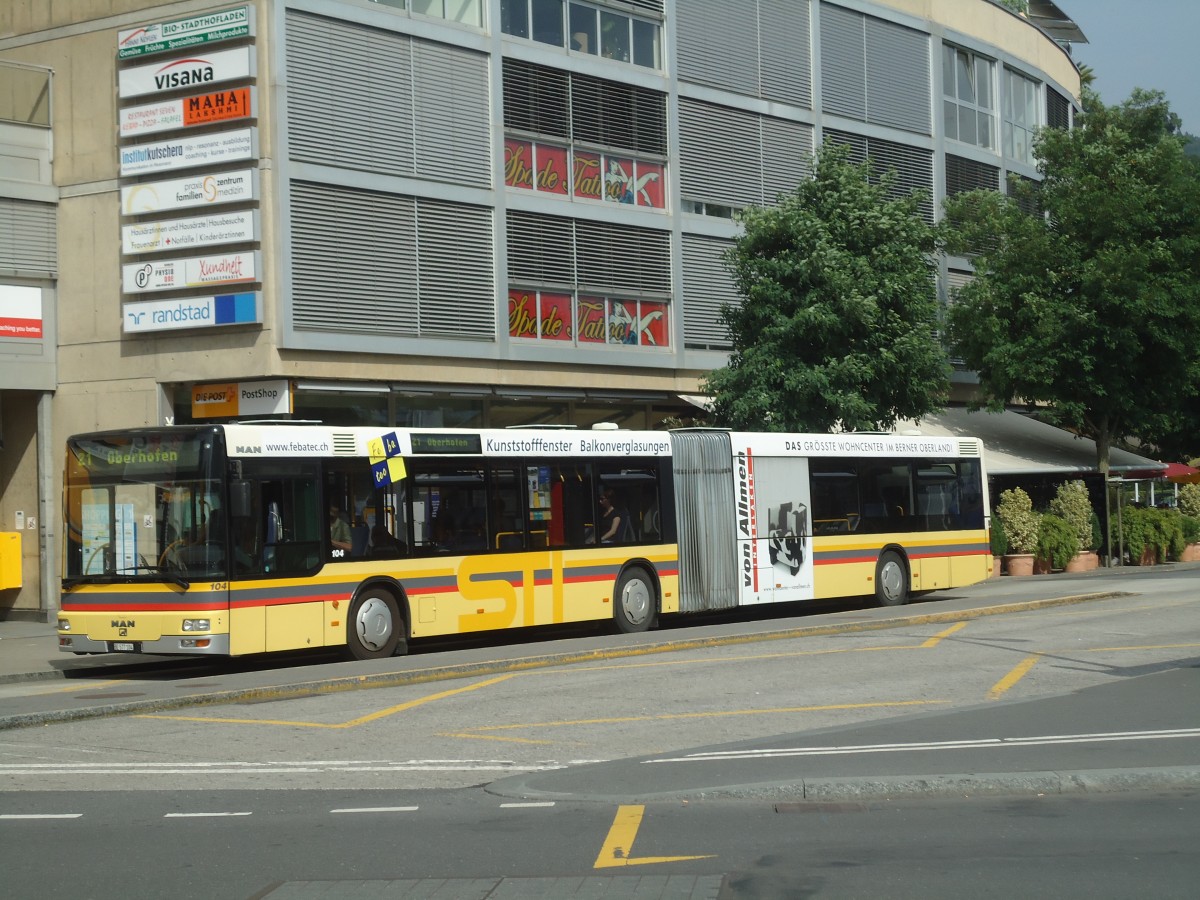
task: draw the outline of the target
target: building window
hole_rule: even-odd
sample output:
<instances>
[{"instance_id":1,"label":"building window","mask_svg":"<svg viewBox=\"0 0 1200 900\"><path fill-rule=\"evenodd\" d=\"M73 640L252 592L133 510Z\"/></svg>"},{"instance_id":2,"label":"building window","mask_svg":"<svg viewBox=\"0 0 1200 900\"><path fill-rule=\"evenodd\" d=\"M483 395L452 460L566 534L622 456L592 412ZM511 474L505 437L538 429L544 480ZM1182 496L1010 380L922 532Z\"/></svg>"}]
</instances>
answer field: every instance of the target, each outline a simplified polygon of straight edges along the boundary
<instances>
[{"instance_id":1,"label":"building window","mask_svg":"<svg viewBox=\"0 0 1200 900\"><path fill-rule=\"evenodd\" d=\"M501 0L501 31L507 35L567 48L577 52L654 69L661 69L661 23L586 3L563 0Z\"/></svg>"},{"instance_id":2,"label":"building window","mask_svg":"<svg viewBox=\"0 0 1200 900\"><path fill-rule=\"evenodd\" d=\"M421 15L443 19L453 22L482 27L482 0L409 0L411 12ZM398 2L394 2L388 5L403 6Z\"/></svg>"},{"instance_id":3,"label":"building window","mask_svg":"<svg viewBox=\"0 0 1200 900\"><path fill-rule=\"evenodd\" d=\"M583 293L543 291L509 288L509 333L512 338L557 342L567 345L614 345L650 348L670 348L669 305L665 299L647 300L589 295Z\"/></svg>"},{"instance_id":4,"label":"building window","mask_svg":"<svg viewBox=\"0 0 1200 900\"><path fill-rule=\"evenodd\" d=\"M1035 164L1033 152L1033 138L1038 124L1038 84L1009 69L1005 69L1005 78L1003 104L1003 152L1006 157L1031 166Z\"/></svg>"},{"instance_id":5,"label":"building window","mask_svg":"<svg viewBox=\"0 0 1200 900\"><path fill-rule=\"evenodd\" d=\"M995 104L993 86L993 62L961 49L944 44L943 53L944 130L947 138L987 149L995 149Z\"/></svg>"},{"instance_id":6,"label":"building window","mask_svg":"<svg viewBox=\"0 0 1200 900\"><path fill-rule=\"evenodd\" d=\"M580 150L572 152L565 147L515 138L505 138L505 186L584 199L602 200L665 210L664 166L661 161L639 159L623 154L611 154Z\"/></svg>"}]
</instances>

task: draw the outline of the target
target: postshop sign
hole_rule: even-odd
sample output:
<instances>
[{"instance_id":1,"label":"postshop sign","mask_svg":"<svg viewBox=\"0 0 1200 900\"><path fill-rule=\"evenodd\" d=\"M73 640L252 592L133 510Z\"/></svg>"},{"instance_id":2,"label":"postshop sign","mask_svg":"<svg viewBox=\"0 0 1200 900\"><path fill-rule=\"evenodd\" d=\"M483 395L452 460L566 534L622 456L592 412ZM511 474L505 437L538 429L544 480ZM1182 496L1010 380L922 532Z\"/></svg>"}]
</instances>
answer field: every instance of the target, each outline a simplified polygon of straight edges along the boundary
<instances>
[{"instance_id":1,"label":"postshop sign","mask_svg":"<svg viewBox=\"0 0 1200 900\"><path fill-rule=\"evenodd\" d=\"M286 414L292 412L292 399L290 382L286 380L256 381L198 385L192 388L192 414L194 418L234 417L252 415Z\"/></svg>"}]
</instances>

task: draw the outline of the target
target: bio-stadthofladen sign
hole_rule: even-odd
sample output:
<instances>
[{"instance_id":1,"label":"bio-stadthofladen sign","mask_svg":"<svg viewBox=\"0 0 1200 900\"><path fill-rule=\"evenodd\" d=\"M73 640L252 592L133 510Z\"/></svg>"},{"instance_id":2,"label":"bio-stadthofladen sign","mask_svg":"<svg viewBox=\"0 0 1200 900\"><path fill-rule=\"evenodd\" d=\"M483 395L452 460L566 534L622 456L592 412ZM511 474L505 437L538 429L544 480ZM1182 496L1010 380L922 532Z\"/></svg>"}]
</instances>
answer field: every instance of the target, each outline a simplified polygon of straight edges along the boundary
<instances>
[{"instance_id":1,"label":"bio-stadthofladen sign","mask_svg":"<svg viewBox=\"0 0 1200 900\"><path fill-rule=\"evenodd\" d=\"M217 212L188 218L142 222L122 226L122 252L128 255L197 248L231 243L254 242L260 240L257 213L251 210L240 210L221 213Z\"/></svg>"},{"instance_id":2,"label":"bio-stadthofladen sign","mask_svg":"<svg viewBox=\"0 0 1200 900\"><path fill-rule=\"evenodd\" d=\"M119 111L119 131L122 138L205 125L235 121L254 117L255 93L253 87L236 87L180 98L162 100L146 105L126 108Z\"/></svg>"},{"instance_id":3,"label":"bio-stadthofladen sign","mask_svg":"<svg viewBox=\"0 0 1200 900\"><path fill-rule=\"evenodd\" d=\"M262 323L261 291L167 300L131 302L123 305L123 333L140 333Z\"/></svg>"},{"instance_id":4,"label":"bio-stadthofladen sign","mask_svg":"<svg viewBox=\"0 0 1200 900\"><path fill-rule=\"evenodd\" d=\"M124 59L252 36L254 32L253 8L242 6L197 16L172 20L120 31L118 35L118 59Z\"/></svg>"},{"instance_id":5,"label":"bio-stadthofladen sign","mask_svg":"<svg viewBox=\"0 0 1200 900\"><path fill-rule=\"evenodd\" d=\"M121 210L123 215L133 215L254 200L258 199L258 171L249 168L218 173L202 173L179 178L129 185L121 188Z\"/></svg>"},{"instance_id":6,"label":"bio-stadthofladen sign","mask_svg":"<svg viewBox=\"0 0 1200 900\"><path fill-rule=\"evenodd\" d=\"M259 280L258 272L261 268L257 251L246 251L191 258L158 260L153 262L127 264L122 267L123 291L130 294L200 287L219 287L227 285L248 284Z\"/></svg>"},{"instance_id":7,"label":"bio-stadthofladen sign","mask_svg":"<svg viewBox=\"0 0 1200 900\"><path fill-rule=\"evenodd\" d=\"M118 75L119 97L123 99L146 95L167 93L183 89L206 89L210 86L224 82L252 78L255 74L254 47L247 46L208 53L201 53L119 70Z\"/></svg>"},{"instance_id":8,"label":"bio-stadthofladen sign","mask_svg":"<svg viewBox=\"0 0 1200 900\"><path fill-rule=\"evenodd\" d=\"M121 177L161 171L183 169L198 166L211 166L257 158L257 128L250 127L240 129L128 146L119 149Z\"/></svg>"}]
</instances>

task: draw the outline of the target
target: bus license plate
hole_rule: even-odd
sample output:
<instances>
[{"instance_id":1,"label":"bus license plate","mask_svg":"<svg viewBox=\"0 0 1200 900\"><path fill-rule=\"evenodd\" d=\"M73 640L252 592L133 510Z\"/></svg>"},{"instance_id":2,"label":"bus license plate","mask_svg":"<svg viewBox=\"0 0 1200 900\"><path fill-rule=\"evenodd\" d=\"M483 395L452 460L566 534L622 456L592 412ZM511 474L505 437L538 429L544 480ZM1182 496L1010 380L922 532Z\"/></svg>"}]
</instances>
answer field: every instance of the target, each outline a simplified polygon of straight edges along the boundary
<instances>
[{"instance_id":1,"label":"bus license plate","mask_svg":"<svg viewBox=\"0 0 1200 900\"><path fill-rule=\"evenodd\" d=\"M135 642L112 642L111 646L113 652L138 652L138 644Z\"/></svg>"}]
</instances>

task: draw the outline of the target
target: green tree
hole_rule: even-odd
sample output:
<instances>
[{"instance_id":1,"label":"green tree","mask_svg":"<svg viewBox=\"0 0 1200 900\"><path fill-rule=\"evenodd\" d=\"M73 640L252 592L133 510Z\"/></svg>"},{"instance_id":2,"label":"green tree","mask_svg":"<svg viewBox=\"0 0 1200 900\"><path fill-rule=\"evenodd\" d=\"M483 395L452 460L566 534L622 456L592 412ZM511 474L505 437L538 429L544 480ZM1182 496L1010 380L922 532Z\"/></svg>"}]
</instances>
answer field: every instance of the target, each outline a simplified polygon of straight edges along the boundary
<instances>
[{"instance_id":1,"label":"green tree","mask_svg":"<svg viewBox=\"0 0 1200 900\"><path fill-rule=\"evenodd\" d=\"M1178 120L1159 92L1136 91L1126 103L1106 108L1092 91L1084 89L1084 112L1075 130L1043 129L1034 145L1044 179L1035 197L1043 216L1022 214L1017 202L993 192L962 194L946 200L946 249L972 255L977 277L959 291L948 316L950 342L968 366L979 374L983 404L996 410L1013 401L1045 403L1058 423L1096 440L1098 467L1107 474L1111 444L1125 437L1151 437L1178 427L1182 400L1195 394L1200 377L1200 180L1183 153Z\"/></svg>"},{"instance_id":2,"label":"green tree","mask_svg":"<svg viewBox=\"0 0 1200 900\"><path fill-rule=\"evenodd\" d=\"M725 257L742 302L725 306L721 314L734 346L728 365L708 374L704 388L713 396L712 411L716 423L734 428L775 431L884 430L903 417L918 419L944 406L950 374L945 351L936 337L938 313L933 256L936 232L919 214L920 195L896 198L891 175L872 181L870 165L850 163L845 148L826 147L816 155L813 175L772 207L751 207L739 216L744 232Z\"/></svg>"}]
</instances>

